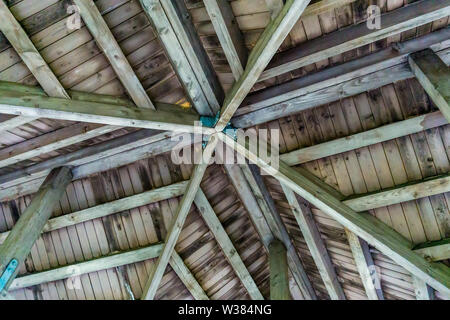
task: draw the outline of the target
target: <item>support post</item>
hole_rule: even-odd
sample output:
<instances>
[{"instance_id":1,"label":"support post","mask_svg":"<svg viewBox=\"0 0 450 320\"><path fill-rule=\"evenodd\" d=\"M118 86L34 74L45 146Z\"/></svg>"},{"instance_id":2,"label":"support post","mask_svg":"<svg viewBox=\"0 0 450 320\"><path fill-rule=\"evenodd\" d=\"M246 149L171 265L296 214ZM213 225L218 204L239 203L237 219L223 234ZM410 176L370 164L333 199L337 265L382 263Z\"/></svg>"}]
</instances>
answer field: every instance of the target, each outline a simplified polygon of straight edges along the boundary
<instances>
[{"instance_id":1,"label":"support post","mask_svg":"<svg viewBox=\"0 0 450 320\"><path fill-rule=\"evenodd\" d=\"M290 300L289 282L288 277L287 251L285 247L282 242L278 240L273 240L269 246L270 279L270 300Z\"/></svg>"},{"instance_id":2,"label":"support post","mask_svg":"<svg viewBox=\"0 0 450 320\"><path fill-rule=\"evenodd\" d=\"M23 213L10 233L0 248L0 272L2 275L0 279L0 291L7 290L18 272L20 264L25 260L35 242L41 233L46 223L50 217L55 206L64 192L67 186L72 179L72 174L70 169L66 167L62 167L51 171L51 172L30 204Z\"/></svg>"}]
</instances>

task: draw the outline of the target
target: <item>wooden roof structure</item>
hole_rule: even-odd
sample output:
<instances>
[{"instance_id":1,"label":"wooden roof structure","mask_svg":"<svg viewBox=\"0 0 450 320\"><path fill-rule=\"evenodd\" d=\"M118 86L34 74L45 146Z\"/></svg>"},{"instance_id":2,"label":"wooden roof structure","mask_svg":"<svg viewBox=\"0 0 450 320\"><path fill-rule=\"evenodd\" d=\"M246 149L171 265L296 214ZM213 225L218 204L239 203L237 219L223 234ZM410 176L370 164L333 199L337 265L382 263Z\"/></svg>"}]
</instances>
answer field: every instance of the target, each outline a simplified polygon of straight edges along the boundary
<instances>
[{"instance_id":1,"label":"wooden roof structure","mask_svg":"<svg viewBox=\"0 0 450 320\"><path fill-rule=\"evenodd\" d=\"M0 9L0 299L98 299L337 299L450 299L450 38L450 0L81 0L1 0ZM229 126L240 129L278 129L280 138L278 167L226 133ZM172 136L197 132L196 121L218 115L214 125L202 127L208 142L196 144L206 161L198 164L175 164L169 153L180 142ZM208 164L219 141L250 160L244 164Z\"/></svg>"}]
</instances>

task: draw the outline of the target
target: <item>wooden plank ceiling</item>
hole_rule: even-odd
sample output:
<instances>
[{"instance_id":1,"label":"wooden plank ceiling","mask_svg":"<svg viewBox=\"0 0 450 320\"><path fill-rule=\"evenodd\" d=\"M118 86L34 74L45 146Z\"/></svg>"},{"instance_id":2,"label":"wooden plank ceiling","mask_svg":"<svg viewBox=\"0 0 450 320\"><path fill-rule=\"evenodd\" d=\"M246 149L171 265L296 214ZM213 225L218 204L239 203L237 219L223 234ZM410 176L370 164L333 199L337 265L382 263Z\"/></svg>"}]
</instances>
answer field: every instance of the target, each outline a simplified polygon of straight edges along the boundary
<instances>
[{"instance_id":1,"label":"wooden plank ceiling","mask_svg":"<svg viewBox=\"0 0 450 320\"><path fill-rule=\"evenodd\" d=\"M348 198L348 205L358 211L367 210L415 245L450 238L450 127L417 80L409 73L403 77L326 104L311 104L306 110L273 117L250 127L280 129L280 152L289 165L302 167ZM41 118L19 126L0 131L0 230L3 234L12 228L51 168L68 164L74 167L74 181L69 185L52 217L57 218L88 208L188 180L193 169L192 165L176 165L170 160L170 146L163 135L155 136L137 128L109 128L70 121ZM255 203L250 203L251 188L240 185L230 168L215 164L208 167L201 184L201 188L231 241L224 245L209 228L213 222L203 220L201 211L194 204L187 217L167 269L156 293L156 299L248 299L260 296L270 298L270 282L267 242L259 226L252 221ZM16 286L9 292L18 299L139 299L145 289L149 272L158 259L142 259L135 263L114 265L108 269L95 268L81 275L77 284L60 278L25 286L25 277L40 272L158 243L164 241L180 201L181 193L162 200L47 230L36 242L20 271ZM94 39L95 34L82 21L79 30L66 27L77 18L70 0L8 0L7 5L61 85L72 99L85 97L81 92L106 95L103 102L113 104L132 104L129 92L118 77L121 73L111 64ZM152 102L164 102L192 108L189 97L152 25L138 0L96 0L95 4L144 90L138 93L148 95L147 106L152 106ZM384 50L395 44L443 32L436 48L448 66L448 15L350 50L335 52L329 57L256 83L237 115L247 114L255 101L265 100L277 95L268 90L293 79L313 76L316 72ZM379 5L383 14L394 13L416 3L408 0L346 1L312 1L281 46L280 52L307 44L328 34L342 35L350 27L367 20L367 7L371 4ZM368 295L343 226L313 206L311 213L323 243L332 263L325 268L329 277L336 276L346 299L367 299ZM330 293L314 260L281 185L274 177L264 176L264 182L301 261L318 299L330 299ZM224 92L229 92L242 67L230 65L202 0L184 0L199 38L212 64ZM277 13L276 1L254 0L229 0L245 48L250 52L264 29ZM369 251L380 279L384 299L417 299L411 274L377 249L370 247ZM38 80L6 38L0 33L0 80L39 87ZM337 139L364 133L381 127L374 140L343 150L324 143ZM358 196L394 188L403 188L394 199L383 199L361 210L355 204ZM290 287L292 298L304 298L290 272ZM104 160L92 156L85 148L103 145ZM429 178L435 179L442 188L426 189L422 182ZM393 123L405 133L392 136L387 128ZM187 269L184 276L175 260L178 254ZM223 252L224 247L237 249L238 257ZM12 116L0 115L0 121L10 121ZM442 293L435 292L436 299L446 299ZM42 95L42 91L36 88L31 92ZM189 285L189 281L196 281L201 286ZM131 159L126 153L133 150ZM242 272L235 272L236 264Z\"/></svg>"}]
</instances>

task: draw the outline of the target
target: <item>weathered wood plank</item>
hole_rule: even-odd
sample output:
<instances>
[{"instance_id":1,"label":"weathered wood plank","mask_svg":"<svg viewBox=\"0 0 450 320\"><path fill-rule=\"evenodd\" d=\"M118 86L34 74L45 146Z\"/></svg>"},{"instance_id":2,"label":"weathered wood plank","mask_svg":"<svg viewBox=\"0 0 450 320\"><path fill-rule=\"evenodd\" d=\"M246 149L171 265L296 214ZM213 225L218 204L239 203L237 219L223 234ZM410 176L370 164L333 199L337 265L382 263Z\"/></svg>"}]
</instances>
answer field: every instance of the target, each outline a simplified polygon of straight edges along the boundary
<instances>
[{"instance_id":1,"label":"weathered wood plank","mask_svg":"<svg viewBox=\"0 0 450 320\"><path fill-rule=\"evenodd\" d=\"M93 207L57 217L48 220L42 230L42 232L48 232L75 225L76 224L104 217L131 209L180 196L184 193L188 182L181 182L170 185L113 201ZM0 244L4 242L10 232L4 232L0 234Z\"/></svg>"},{"instance_id":2,"label":"weathered wood plank","mask_svg":"<svg viewBox=\"0 0 450 320\"><path fill-rule=\"evenodd\" d=\"M446 237L446 239L435 241L424 243L415 247L414 246L414 251L419 254L426 258L427 260L432 261L438 261L450 259L450 239Z\"/></svg>"},{"instance_id":3,"label":"weathered wood plank","mask_svg":"<svg viewBox=\"0 0 450 320\"><path fill-rule=\"evenodd\" d=\"M442 59L431 50L428 49L423 51L412 54L409 58L409 63L412 70L416 77L432 100L441 111L445 117L450 123L450 69Z\"/></svg>"},{"instance_id":4,"label":"weathered wood plank","mask_svg":"<svg viewBox=\"0 0 450 320\"><path fill-rule=\"evenodd\" d=\"M282 188L301 231L307 245L329 294L332 300L345 300L346 298L338 279L333 265L315 222L311 210L307 204L299 201L293 191L281 183Z\"/></svg>"},{"instance_id":5,"label":"weathered wood plank","mask_svg":"<svg viewBox=\"0 0 450 320\"><path fill-rule=\"evenodd\" d=\"M198 190L204 174L218 141L217 134L210 136L209 141L203 153L203 163L195 165L185 193L184 194L178 206L172 225L169 230L166 237L162 252L156 264L152 269L150 273L149 278L143 290L142 298L146 300L150 300L154 299L157 290L162 278L170 257L173 251L179 236L183 227L184 222L190 210L196 194Z\"/></svg>"},{"instance_id":6,"label":"weathered wood plank","mask_svg":"<svg viewBox=\"0 0 450 320\"><path fill-rule=\"evenodd\" d=\"M59 200L72 178L71 170L67 166L53 170L44 182L30 204L22 214L12 230L0 248L0 270L2 275L9 263L15 259L19 265L24 262L30 251L34 243L39 236L45 224L48 220L52 213L53 208L57 205ZM12 273L8 281L5 283L4 290L8 289L19 270L18 266Z\"/></svg>"},{"instance_id":7,"label":"weathered wood plank","mask_svg":"<svg viewBox=\"0 0 450 320\"><path fill-rule=\"evenodd\" d=\"M264 183L264 182L257 166L251 164L249 165L241 165L241 168L252 190L255 195L260 208L272 232L277 239L281 240L286 248L288 257L289 264L292 265L293 273L296 280L302 293L305 298L313 300L317 299L314 289L308 277L290 236L285 225L282 220L268 189Z\"/></svg>"},{"instance_id":8,"label":"weathered wood plank","mask_svg":"<svg viewBox=\"0 0 450 320\"><path fill-rule=\"evenodd\" d=\"M264 299L260 291L239 255L228 235L210 204L203 191L199 188L195 197L194 202L200 212L203 219L210 229L222 251L237 275L253 300L264 300Z\"/></svg>"},{"instance_id":9,"label":"weathered wood plank","mask_svg":"<svg viewBox=\"0 0 450 320\"><path fill-rule=\"evenodd\" d=\"M450 15L450 4L445 0L429 1L425 0L416 2L404 7L386 13L381 16L381 29L369 29L364 22L335 32L305 43L276 55L259 79L259 81L265 80L299 68L303 66L329 58L343 52L349 51L379 40L428 23Z\"/></svg>"},{"instance_id":10,"label":"weathered wood plank","mask_svg":"<svg viewBox=\"0 0 450 320\"><path fill-rule=\"evenodd\" d=\"M156 32L166 51L167 55L173 66L191 101L199 114L213 116L220 107L220 103L215 95L211 90L217 87L211 85L210 81L215 81L212 72L209 72L212 68L209 60L201 46L199 42L198 37L192 30L192 24L188 17L178 17L179 12L172 1L146 0L139 0L145 12L152 23ZM211 76L208 80L208 75Z\"/></svg>"},{"instance_id":11,"label":"weathered wood plank","mask_svg":"<svg viewBox=\"0 0 450 320\"><path fill-rule=\"evenodd\" d=\"M417 300L434 300L435 296L433 288L429 287L425 282L418 278L414 276L412 277L413 281L414 289L416 296Z\"/></svg>"},{"instance_id":12,"label":"weathered wood plank","mask_svg":"<svg viewBox=\"0 0 450 320\"><path fill-rule=\"evenodd\" d=\"M251 89L267 65L305 9L310 0L288 0L279 14L268 26L258 40L248 59L248 62L243 74L226 96L219 120L216 126L217 131L222 131L227 125L234 113Z\"/></svg>"},{"instance_id":13,"label":"weathered wood plank","mask_svg":"<svg viewBox=\"0 0 450 320\"><path fill-rule=\"evenodd\" d=\"M230 5L228 1L220 0L205 0L204 4L220 42L236 82L243 73L247 62L247 49L243 40L243 37L236 21Z\"/></svg>"},{"instance_id":14,"label":"weathered wood plank","mask_svg":"<svg viewBox=\"0 0 450 320\"><path fill-rule=\"evenodd\" d=\"M179 106L164 104L158 104L158 111L140 108L133 108L126 106L112 105L104 103L48 97L33 94L27 95L16 91L0 90L0 113L24 115L34 117L42 117L54 119L82 122L98 123L126 127L139 127L149 129L178 131L185 132L195 132L194 122L199 120L199 116L188 110L183 110ZM213 133L214 129L204 128L204 133Z\"/></svg>"},{"instance_id":15,"label":"weathered wood plank","mask_svg":"<svg viewBox=\"0 0 450 320\"><path fill-rule=\"evenodd\" d=\"M108 59L118 77L137 106L141 108L146 108L155 109L153 104L136 75L131 66L114 37L94 2L87 0L74 0L85 23L99 46Z\"/></svg>"},{"instance_id":16,"label":"weathered wood plank","mask_svg":"<svg viewBox=\"0 0 450 320\"><path fill-rule=\"evenodd\" d=\"M269 246L269 254L270 276L270 300L290 300L291 298L289 289L288 270L287 255L287 251L283 243L279 240L273 240Z\"/></svg>"},{"instance_id":17,"label":"weathered wood plank","mask_svg":"<svg viewBox=\"0 0 450 320\"><path fill-rule=\"evenodd\" d=\"M255 154L249 151L245 146L238 144L231 138L222 133L218 133L221 140L251 161L259 165L268 173L272 175L313 205L324 212L329 215L339 223L375 247L414 275L421 279L437 290L446 295L450 294L450 273L448 267L442 264L429 262L411 250L412 244L392 229L367 213L358 213L353 210L315 184L310 181L303 176L296 170L281 162L278 169L269 165Z\"/></svg>"},{"instance_id":18,"label":"weathered wood plank","mask_svg":"<svg viewBox=\"0 0 450 320\"><path fill-rule=\"evenodd\" d=\"M378 274L369 249L367 242L363 240L347 229L345 229L346 235L359 273L367 296L371 300L384 300L384 298L381 286L380 277Z\"/></svg>"}]
</instances>

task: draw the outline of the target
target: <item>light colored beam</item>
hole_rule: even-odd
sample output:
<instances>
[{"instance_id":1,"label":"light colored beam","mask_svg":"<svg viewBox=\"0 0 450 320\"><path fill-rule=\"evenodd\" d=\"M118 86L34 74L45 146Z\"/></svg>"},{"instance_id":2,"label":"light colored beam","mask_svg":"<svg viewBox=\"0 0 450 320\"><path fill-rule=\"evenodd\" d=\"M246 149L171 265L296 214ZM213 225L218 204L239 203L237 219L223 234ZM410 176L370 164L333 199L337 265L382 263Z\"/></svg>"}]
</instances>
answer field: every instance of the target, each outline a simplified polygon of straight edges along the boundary
<instances>
[{"instance_id":1,"label":"light colored beam","mask_svg":"<svg viewBox=\"0 0 450 320\"><path fill-rule=\"evenodd\" d=\"M67 120L80 122L99 123L124 127L135 127L160 130L168 130L182 132L192 132L200 130L194 128L194 122L199 120L199 116L190 111L182 109L178 106L166 104L158 104L158 111L140 108L132 108L127 106L113 105L103 103L48 97L33 94L27 95L16 91L0 90L0 113L22 115L62 120ZM204 128L203 132L207 134L215 131L209 128Z\"/></svg>"},{"instance_id":2,"label":"light colored beam","mask_svg":"<svg viewBox=\"0 0 450 320\"><path fill-rule=\"evenodd\" d=\"M443 60L430 49L426 49L426 50L412 54L409 58L409 64L418 81L419 81L431 99L441 111L445 117L450 123L450 69Z\"/></svg>"},{"instance_id":3,"label":"light colored beam","mask_svg":"<svg viewBox=\"0 0 450 320\"><path fill-rule=\"evenodd\" d=\"M294 192L283 184L281 184L282 188L290 206L292 212L295 218L315 263L330 297L332 300L345 300L346 298L342 288L340 284L330 257L313 217L311 210L307 204L298 200Z\"/></svg>"},{"instance_id":4,"label":"light colored beam","mask_svg":"<svg viewBox=\"0 0 450 320\"><path fill-rule=\"evenodd\" d=\"M247 291L250 297L254 300L264 300L264 299L260 291L239 255L239 254L217 216L201 188L199 188L195 197L194 202L200 212L203 219L214 236L223 253L229 262L238 277Z\"/></svg>"},{"instance_id":5,"label":"light colored beam","mask_svg":"<svg viewBox=\"0 0 450 320\"><path fill-rule=\"evenodd\" d=\"M426 259L430 261L440 261L450 259L450 237L445 239L426 243L416 246L414 249L415 252L421 255Z\"/></svg>"},{"instance_id":6,"label":"light colored beam","mask_svg":"<svg viewBox=\"0 0 450 320\"><path fill-rule=\"evenodd\" d=\"M184 6L184 1L160 0L139 0L147 16L152 23L157 34L167 53L167 55L173 66L191 101L199 114L209 116L214 116L219 109L223 98L223 91L221 94L221 88L208 57L199 39L194 27Z\"/></svg>"},{"instance_id":7,"label":"light colored beam","mask_svg":"<svg viewBox=\"0 0 450 320\"><path fill-rule=\"evenodd\" d=\"M265 185L261 175L257 166L251 164L249 165L241 165L241 169L247 180L266 220L275 237L281 241L282 241L287 251L288 258L288 262L291 267L295 279L298 284L303 296L307 299L313 300L317 299L315 292L301 261L295 246L279 213L269 191Z\"/></svg>"},{"instance_id":8,"label":"light colored beam","mask_svg":"<svg viewBox=\"0 0 450 320\"><path fill-rule=\"evenodd\" d=\"M423 281L417 277L413 276L412 278L413 280L414 291L415 291L417 301L418 300L434 300L435 298L434 290Z\"/></svg>"},{"instance_id":9,"label":"light colored beam","mask_svg":"<svg viewBox=\"0 0 450 320\"><path fill-rule=\"evenodd\" d=\"M243 37L233 13L231 6L227 0L203 0L204 4L213 25L215 31L219 39L220 44L223 49L235 80L239 80L243 73L247 62L247 49L243 40Z\"/></svg>"},{"instance_id":10,"label":"light colored beam","mask_svg":"<svg viewBox=\"0 0 450 320\"><path fill-rule=\"evenodd\" d=\"M153 259L160 255L163 246L162 242L141 248L122 252L116 252L109 255L83 262L69 265L18 277L13 281L10 287L10 291L34 286L46 283L80 276L81 275L131 264ZM173 252L170 261L170 265L191 293L196 300L208 300L208 297L193 276L177 253Z\"/></svg>"},{"instance_id":11,"label":"light colored beam","mask_svg":"<svg viewBox=\"0 0 450 320\"><path fill-rule=\"evenodd\" d=\"M113 35L94 2L90 0L74 0L75 5L76 5L83 20L101 49L110 63L118 77L137 106L141 108L146 108L155 109L153 104L136 75Z\"/></svg>"},{"instance_id":12,"label":"light colored beam","mask_svg":"<svg viewBox=\"0 0 450 320\"><path fill-rule=\"evenodd\" d=\"M68 227L84 222L104 217L131 209L180 196L184 193L188 183L187 181L170 185L113 201L57 217L48 220L42 230L42 232L49 232L63 228ZM10 232L6 232L0 233L0 244L4 242Z\"/></svg>"},{"instance_id":13,"label":"light colored beam","mask_svg":"<svg viewBox=\"0 0 450 320\"><path fill-rule=\"evenodd\" d=\"M277 16L268 26L258 40L248 59L248 62L243 74L235 84L227 95L223 106L219 120L216 126L217 131L223 131L232 117L234 113L242 102L260 76L267 65L295 24L310 1L308 0L287 0L283 8Z\"/></svg>"},{"instance_id":14,"label":"light colored beam","mask_svg":"<svg viewBox=\"0 0 450 320\"><path fill-rule=\"evenodd\" d=\"M210 136L209 141L203 153L203 163L195 165L186 190L178 206L175 218L167 234L162 252L156 264L152 269L150 273L149 278L143 290L142 299L149 300L153 300L162 278L170 257L174 249L179 236L183 227L183 225L190 210L196 194L198 190L204 174L211 158L218 141L217 134Z\"/></svg>"},{"instance_id":15,"label":"light colored beam","mask_svg":"<svg viewBox=\"0 0 450 320\"><path fill-rule=\"evenodd\" d=\"M444 174L446 175L437 176L421 181L409 183L405 185L397 186L396 187L365 195L360 195L343 201L343 203L356 211L365 211L386 206L400 203L447 192L450 192L450 174Z\"/></svg>"},{"instance_id":16,"label":"light colored beam","mask_svg":"<svg viewBox=\"0 0 450 320\"><path fill-rule=\"evenodd\" d=\"M66 166L52 171L40 188L39 192L34 196L32 201L22 214L10 233L6 239L0 247L0 273L3 274L8 266L15 261L17 263L16 268L12 270L10 276L4 284L2 291L8 289L19 270L19 266L24 262L36 240L40 235L45 224L51 215L54 207L58 204L58 202L72 178L71 171Z\"/></svg>"},{"instance_id":17,"label":"light colored beam","mask_svg":"<svg viewBox=\"0 0 450 320\"><path fill-rule=\"evenodd\" d=\"M0 1L0 30L9 41L28 68L45 91L50 96L69 99L69 96L59 81L33 44L19 23L15 18L4 1ZM8 130L27 123L37 119L37 117L33 117L19 116L0 124L0 131Z\"/></svg>"},{"instance_id":18,"label":"light colored beam","mask_svg":"<svg viewBox=\"0 0 450 320\"><path fill-rule=\"evenodd\" d=\"M278 240L273 240L269 246L269 254L270 276L270 300L289 300L291 299L290 295L288 274L287 251L282 241Z\"/></svg>"},{"instance_id":19,"label":"light colored beam","mask_svg":"<svg viewBox=\"0 0 450 320\"><path fill-rule=\"evenodd\" d=\"M330 216L343 226L375 247L411 273L437 290L446 295L450 294L450 275L449 268L442 264L429 262L419 255L413 252L411 243L404 238L392 229L374 217L367 213L358 213L356 212L319 186L313 183L307 179L298 171L280 161L279 168L273 167L255 154L250 151L243 145L237 143L231 138L222 133L218 133L220 139L239 153L255 163L268 173L272 175L310 203Z\"/></svg>"},{"instance_id":20,"label":"light colored beam","mask_svg":"<svg viewBox=\"0 0 450 320\"><path fill-rule=\"evenodd\" d=\"M290 166L296 165L357 149L398 138L430 129L442 126L448 123L440 111L435 112L400 121L359 133L303 148L280 155L280 159Z\"/></svg>"},{"instance_id":21,"label":"light colored beam","mask_svg":"<svg viewBox=\"0 0 450 320\"><path fill-rule=\"evenodd\" d=\"M352 232L345 228L346 235L349 244L359 273L367 296L371 300L384 300L384 298L381 286L380 276L377 271L370 252L367 242L357 236Z\"/></svg>"},{"instance_id":22,"label":"light colored beam","mask_svg":"<svg viewBox=\"0 0 450 320\"><path fill-rule=\"evenodd\" d=\"M297 47L285 51L276 55L259 79L259 81L265 80L285 73L315 62L332 57L340 53L352 50L373 42L434 21L445 17L450 14L450 5L447 0L438 0L432 1L422 0L384 14L380 18L381 24L381 28L368 28L364 22L329 34L305 43Z\"/></svg>"}]
</instances>

